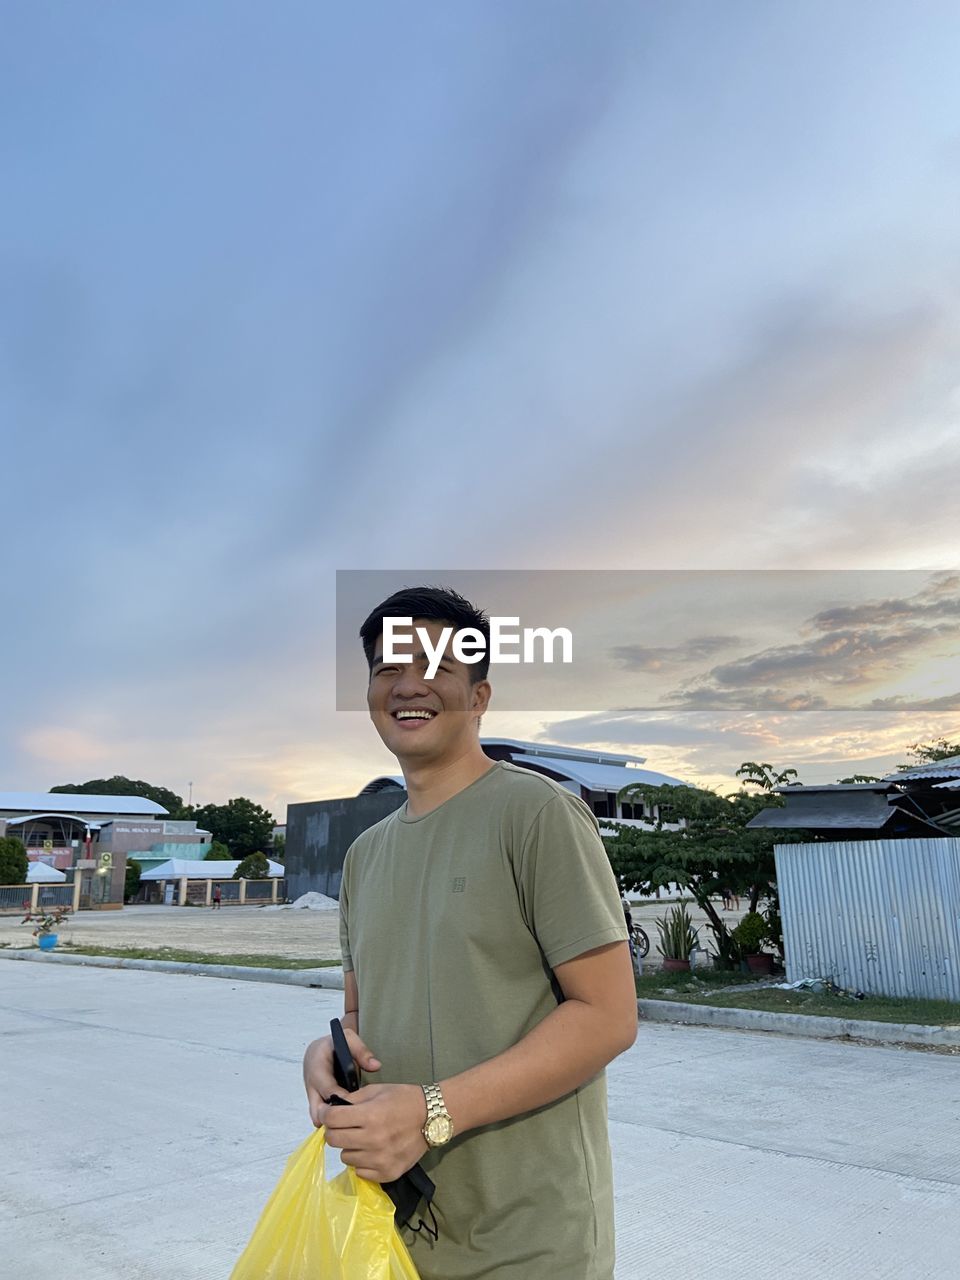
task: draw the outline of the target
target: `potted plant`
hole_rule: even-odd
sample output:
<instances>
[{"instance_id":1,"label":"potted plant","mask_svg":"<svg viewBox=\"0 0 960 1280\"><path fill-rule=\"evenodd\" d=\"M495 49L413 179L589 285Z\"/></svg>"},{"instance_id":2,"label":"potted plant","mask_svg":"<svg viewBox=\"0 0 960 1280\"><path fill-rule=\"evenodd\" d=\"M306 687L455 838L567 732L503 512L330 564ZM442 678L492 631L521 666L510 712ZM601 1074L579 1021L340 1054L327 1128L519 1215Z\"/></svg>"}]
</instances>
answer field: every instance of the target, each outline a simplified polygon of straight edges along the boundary
<instances>
[{"instance_id":1,"label":"potted plant","mask_svg":"<svg viewBox=\"0 0 960 1280\"><path fill-rule=\"evenodd\" d=\"M684 902L671 909L656 922L660 937L658 949L663 957L663 970L668 971L690 971L690 954L697 946L698 936Z\"/></svg>"},{"instance_id":2,"label":"potted plant","mask_svg":"<svg viewBox=\"0 0 960 1280\"><path fill-rule=\"evenodd\" d=\"M37 938L40 949L47 951L51 950L57 945L58 937L56 930L70 913L72 908L65 906L56 906L50 911L28 911L21 923L30 923L34 924L33 935Z\"/></svg>"},{"instance_id":3,"label":"potted plant","mask_svg":"<svg viewBox=\"0 0 960 1280\"><path fill-rule=\"evenodd\" d=\"M736 945L741 956L750 972L757 974L773 974L774 955L762 950L762 944L768 937L768 925L761 914L754 911L746 914L732 932L732 938Z\"/></svg>"}]
</instances>

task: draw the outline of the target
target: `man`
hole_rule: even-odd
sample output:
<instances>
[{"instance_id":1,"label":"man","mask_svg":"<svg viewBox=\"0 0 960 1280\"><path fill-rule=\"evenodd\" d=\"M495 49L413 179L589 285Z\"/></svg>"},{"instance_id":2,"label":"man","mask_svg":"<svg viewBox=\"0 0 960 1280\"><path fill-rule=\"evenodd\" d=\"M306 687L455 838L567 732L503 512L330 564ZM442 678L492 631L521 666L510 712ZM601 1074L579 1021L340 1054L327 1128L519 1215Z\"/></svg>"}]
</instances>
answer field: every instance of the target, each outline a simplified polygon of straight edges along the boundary
<instances>
[{"instance_id":1,"label":"man","mask_svg":"<svg viewBox=\"0 0 960 1280\"><path fill-rule=\"evenodd\" d=\"M427 654L416 651L412 663L383 662L383 617L410 617L437 646L443 627L478 629L489 643L488 619L455 593L419 588L397 593L372 612L360 632L370 668L368 706L373 724L402 767L408 796L405 806L361 835L347 853L341 892L341 935L345 981L344 1024L353 1055L371 1082L350 1096L351 1106L326 1105L335 1085L329 1036L311 1043L304 1057L304 1077L312 1119L364 1179L391 1181L419 1161L437 1185L433 1205L439 1237L403 1232L423 1280L611 1280L614 1265L612 1180L603 1067L634 1042L637 1024L635 989L618 889L589 809L556 782L507 763L492 763L479 746L479 724L491 697L487 660L467 665L447 651L433 679L426 679Z\"/></svg>"}]
</instances>

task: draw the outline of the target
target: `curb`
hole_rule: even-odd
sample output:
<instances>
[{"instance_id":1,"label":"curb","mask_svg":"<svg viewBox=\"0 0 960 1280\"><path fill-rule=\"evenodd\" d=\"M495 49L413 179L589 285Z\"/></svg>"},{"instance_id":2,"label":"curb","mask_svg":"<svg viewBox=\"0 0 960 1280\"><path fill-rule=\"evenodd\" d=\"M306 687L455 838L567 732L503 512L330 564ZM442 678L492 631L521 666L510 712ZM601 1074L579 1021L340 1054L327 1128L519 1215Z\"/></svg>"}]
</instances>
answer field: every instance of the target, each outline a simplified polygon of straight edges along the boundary
<instances>
[{"instance_id":1,"label":"curb","mask_svg":"<svg viewBox=\"0 0 960 1280\"><path fill-rule=\"evenodd\" d=\"M192 963L188 962L65 954L45 954L37 950L20 949L16 950L0 950L0 958L45 964L86 966L113 969L137 969L235 980L269 982L292 986L341 990L345 985L341 966L312 969L289 970L276 968Z\"/></svg>"},{"instance_id":2,"label":"curb","mask_svg":"<svg viewBox=\"0 0 960 1280\"><path fill-rule=\"evenodd\" d=\"M708 1006L669 1001L642 999L637 1001L640 1018L647 1021L770 1032L820 1039L851 1039L889 1045L960 1046L960 1026L930 1026L918 1024L904 1024Z\"/></svg>"},{"instance_id":3,"label":"curb","mask_svg":"<svg viewBox=\"0 0 960 1280\"><path fill-rule=\"evenodd\" d=\"M637 1003L641 1021L776 1033L818 1039L852 1039L880 1044L960 1047L960 1027L901 1024L709 1006L670 1001L640 999ZM292 970L158 960L43 953L34 949L2 950L0 958L44 964L85 966L112 969L134 969L244 981L267 982L298 987L343 990L344 982L341 966L318 969Z\"/></svg>"}]
</instances>

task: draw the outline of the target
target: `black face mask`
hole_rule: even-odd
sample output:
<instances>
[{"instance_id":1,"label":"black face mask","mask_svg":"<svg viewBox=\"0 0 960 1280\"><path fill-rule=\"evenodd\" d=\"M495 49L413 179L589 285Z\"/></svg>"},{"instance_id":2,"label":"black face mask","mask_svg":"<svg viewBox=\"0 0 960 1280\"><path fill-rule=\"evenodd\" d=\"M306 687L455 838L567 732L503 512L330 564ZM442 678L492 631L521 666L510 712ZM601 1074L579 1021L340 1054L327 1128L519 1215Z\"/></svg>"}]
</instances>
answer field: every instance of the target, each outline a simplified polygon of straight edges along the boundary
<instances>
[{"instance_id":1,"label":"black face mask","mask_svg":"<svg viewBox=\"0 0 960 1280\"><path fill-rule=\"evenodd\" d=\"M399 1178L381 1185L395 1206L395 1221L398 1227L406 1228L415 1233L422 1231L429 1239L438 1240L439 1232L431 1201L435 1193L435 1184L418 1163ZM339 1019L333 1019L330 1024L334 1051L334 1074L337 1084L347 1092L353 1092L360 1088L359 1074L351 1054ZM427 1225L420 1216L415 1227L411 1222L422 1199L425 1203L432 1225ZM345 1100L334 1094L329 1100L329 1105L351 1105Z\"/></svg>"}]
</instances>

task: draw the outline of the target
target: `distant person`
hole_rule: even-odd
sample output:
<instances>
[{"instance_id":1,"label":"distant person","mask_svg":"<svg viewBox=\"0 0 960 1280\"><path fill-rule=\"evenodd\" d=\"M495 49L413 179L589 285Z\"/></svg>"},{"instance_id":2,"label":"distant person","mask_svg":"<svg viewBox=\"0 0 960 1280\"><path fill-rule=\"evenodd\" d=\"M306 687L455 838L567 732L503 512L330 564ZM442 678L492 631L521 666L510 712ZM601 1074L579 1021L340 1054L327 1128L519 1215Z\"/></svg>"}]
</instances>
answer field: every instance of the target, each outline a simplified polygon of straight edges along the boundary
<instances>
[{"instance_id":1,"label":"distant person","mask_svg":"<svg viewBox=\"0 0 960 1280\"><path fill-rule=\"evenodd\" d=\"M722 905L723 910L732 910L732 895L730 889L725 887L721 889Z\"/></svg>"},{"instance_id":2,"label":"distant person","mask_svg":"<svg viewBox=\"0 0 960 1280\"><path fill-rule=\"evenodd\" d=\"M220 909L222 893L220 885L216 885L213 890L212 899L212 910Z\"/></svg>"},{"instance_id":3,"label":"distant person","mask_svg":"<svg viewBox=\"0 0 960 1280\"><path fill-rule=\"evenodd\" d=\"M633 925L631 905L625 894L621 895L621 902L628 931L632 930Z\"/></svg>"}]
</instances>

